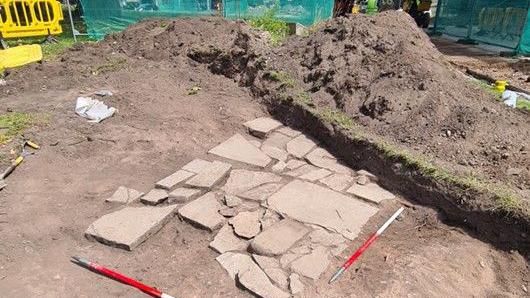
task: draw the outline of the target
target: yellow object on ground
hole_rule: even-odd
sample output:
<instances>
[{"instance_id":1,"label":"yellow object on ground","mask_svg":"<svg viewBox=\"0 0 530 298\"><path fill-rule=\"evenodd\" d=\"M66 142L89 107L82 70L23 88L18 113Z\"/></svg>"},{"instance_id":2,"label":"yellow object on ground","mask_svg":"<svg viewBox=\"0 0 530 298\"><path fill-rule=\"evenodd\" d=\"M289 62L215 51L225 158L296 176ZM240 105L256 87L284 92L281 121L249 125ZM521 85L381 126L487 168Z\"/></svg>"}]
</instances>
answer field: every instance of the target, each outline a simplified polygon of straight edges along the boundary
<instances>
[{"instance_id":1,"label":"yellow object on ground","mask_svg":"<svg viewBox=\"0 0 530 298\"><path fill-rule=\"evenodd\" d=\"M13 68L17 67L34 62L40 61L43 57L41 45L22 45L4 50L0 50L0 72L7 68Z\"/></svg>"},{"instance_id":2,"label":"yellow object on ground","mask_svg":"<svg viewBox=\"0 0 530 298\"><path fill-rule=\"evenodd\" d=\"M0 0L0 37L5 39L12 38L16 38L55 35L62 33L62 28L60 22L63 18L63 15L60 2L55 0Z\"/></svg>"},{"instance_id":3,"label":"yellow object on ground","mask_svg":"<svg viewBox=\"0 0 530 298\"><path fill-rule=\"evenodd\" d=\"M500 80L495 82L495 89L500 92L504 92L506 89L506 85L507 87L508 83L507 81L500 81Z\"/></svg>"}]
</instances>

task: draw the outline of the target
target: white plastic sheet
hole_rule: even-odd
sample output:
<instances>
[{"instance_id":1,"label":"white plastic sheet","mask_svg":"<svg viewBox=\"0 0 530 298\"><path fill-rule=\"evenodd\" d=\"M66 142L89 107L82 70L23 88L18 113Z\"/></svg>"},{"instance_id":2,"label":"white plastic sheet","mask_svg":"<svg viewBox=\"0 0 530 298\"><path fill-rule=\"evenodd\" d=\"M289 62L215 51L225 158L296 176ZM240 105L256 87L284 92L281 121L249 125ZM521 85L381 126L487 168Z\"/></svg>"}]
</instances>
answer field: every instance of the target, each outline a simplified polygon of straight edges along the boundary
<instances>
[{"instance_id":1,"label":"white plastic sheet","mask_svg":"<svg viewBox=\"0 0 530 298\"><path fill-rule=\"evenodd\" d=\"M98 123L112 116L117 110L113 107L109 107L101 101L93 99L90 97L78 97L76 103L75 112L80 116L85 118L89 120L89 122L93 122Z\"/></svg>"}]
</instances>

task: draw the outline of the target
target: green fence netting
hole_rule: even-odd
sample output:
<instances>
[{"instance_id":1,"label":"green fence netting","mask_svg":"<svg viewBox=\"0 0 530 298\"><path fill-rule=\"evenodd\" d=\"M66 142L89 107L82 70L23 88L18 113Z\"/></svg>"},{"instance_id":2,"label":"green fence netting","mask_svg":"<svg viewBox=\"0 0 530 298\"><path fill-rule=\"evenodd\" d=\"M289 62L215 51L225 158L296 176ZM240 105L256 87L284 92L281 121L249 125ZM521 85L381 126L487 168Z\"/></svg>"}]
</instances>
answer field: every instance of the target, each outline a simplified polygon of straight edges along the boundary
<instances>
[{"instance_id":1,"label":"green fence netting","mask_svg":"<svg viewBox=\"0 0 530 298\"><path fill-rule=\"evenodd\" d=\"M526 35L530 35L530 28L527 27L527 17L530 0L439 0L435 24L435 31L470 40L504 47L515 50L521 54L530 54L530 36L524 37ZM526 43L528 46L521 46Z\"/></svg>"},{"instance_id":2,"label":"green fence netting","mask_svg":"<svg viewBox=\"0 0 530 298\"><path fill-rule=\"evenodd\" d=\"M81 0L85 21L87 25L88 34L93 38L100 39L109 33L123 30L127 26L143 19L150 18L187 16L203 16L219 14L231 19L248 18L259 16L269 9L276 8L278 18L290 22L294 22L306 25L311 25L322 20L331 19L333 12L334 0L310 0L306 1L298 0L214 0Z\"/></svg>"}]
</instances>

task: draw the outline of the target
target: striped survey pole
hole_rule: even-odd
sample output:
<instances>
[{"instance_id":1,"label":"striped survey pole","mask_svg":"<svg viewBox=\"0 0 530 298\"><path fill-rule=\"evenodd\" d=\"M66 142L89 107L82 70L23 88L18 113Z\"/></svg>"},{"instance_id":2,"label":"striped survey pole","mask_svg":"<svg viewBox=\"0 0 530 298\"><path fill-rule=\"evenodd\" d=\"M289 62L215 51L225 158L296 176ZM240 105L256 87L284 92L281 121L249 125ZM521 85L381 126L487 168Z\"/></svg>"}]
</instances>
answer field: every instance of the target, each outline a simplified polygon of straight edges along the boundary
<instances>
[{"instance_id":1,"label":"striped survey pole","mask_svg":"<svg viewBox=\"0 0 530 298\"><path fill-rule=\"evenodd\" d=\"M380 236L397 217L405 210L402 206L401 208L394 213L377 231L377 232L371 235L369 239L365 241L363 245L344 263L332 277L329 282L330 284L335 281L355 262L372 243Z\"/></svg>"}]
</instances>

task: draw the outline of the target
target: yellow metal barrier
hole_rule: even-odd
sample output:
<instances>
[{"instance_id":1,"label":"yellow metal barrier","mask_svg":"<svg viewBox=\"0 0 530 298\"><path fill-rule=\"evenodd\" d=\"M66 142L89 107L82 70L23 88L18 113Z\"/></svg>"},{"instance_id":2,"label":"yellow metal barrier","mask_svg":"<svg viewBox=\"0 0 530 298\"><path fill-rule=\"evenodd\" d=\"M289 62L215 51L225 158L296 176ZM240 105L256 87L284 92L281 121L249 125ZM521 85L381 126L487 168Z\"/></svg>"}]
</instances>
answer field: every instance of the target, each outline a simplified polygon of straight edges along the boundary
<instances>
[{"instance_id":1,"label":"yellow metal barrier","mask_svg":"<svg viewBox=\"0 0 530 298\"><path fill-rule=\"evenodd\" d=\"M16 38L38 36L54 35L62 33L62 29L60 22L63 18L63 16L60 2L53 0L0 0L0 38Z\"/></svg>"}]
</instances>

